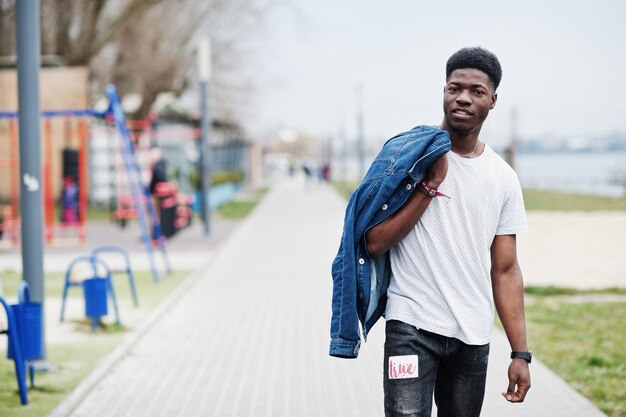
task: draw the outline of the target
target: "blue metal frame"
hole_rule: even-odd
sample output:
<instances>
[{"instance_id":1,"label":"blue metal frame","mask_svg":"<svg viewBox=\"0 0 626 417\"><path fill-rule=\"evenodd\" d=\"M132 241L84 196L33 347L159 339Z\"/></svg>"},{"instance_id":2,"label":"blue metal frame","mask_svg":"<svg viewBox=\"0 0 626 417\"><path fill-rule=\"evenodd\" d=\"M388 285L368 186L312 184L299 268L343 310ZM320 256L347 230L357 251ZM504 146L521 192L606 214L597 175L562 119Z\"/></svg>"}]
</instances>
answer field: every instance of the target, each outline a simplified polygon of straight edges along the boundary
<instances>
[{"instance_id":1,"label":"blue metal frame","mask_svg":"<svg viewBox=\"0 0 626 417\"><path fill-rule=\"evenodd\" d=\"M18 333L18 338L20 338L21 358L25 364L29 374L30 384L31 388L34 387L34 377L35 369L32 361L43 358L43 338L40 337L43 332L43 304L39 303L32 303L30 297L30 290L26 281L22 280L19 285L18 290L18 304L11 306ZM31 308L40 313L39 317L41 328L38 332L40 336L35 336L35 341L31 339L32 334L29 328L33 323L28 320L29 315L34 313ZM15 358L15 354L12 348L7 350L7 355L12 354ZM39 349L35 349L35 353L33 353L34 344L37 343L41 345ZM21 313L22 321L18 321ZM19 326L25 326L21 330ZM38 337L42 338L39 340L36 339ZM29 347L29 343L33 344ZM21 307L21 310L16 310Z\"/></svg>"},{"instance_id":2,"label":"blue metal frame","mask_svg":"<svg viewBox=\"0 0 626 417\"><path fill-rule=\"evenodd\" d=\"M117 253L121 254L124 259L126 265L124 269L110 269L110 273L123 273L127 274L130 286L134 304L134 306L138 306L138 300L134 276L130 263L130 258L127 251L123 247L114 245L103 245L105 246L100 246L93 250L91 254L93 256L97 256L104 253Z\"/></svg>"},{"instance_id":3,"label":"blue metal frame","mask_svg":"<svg viewBox=\"0 0 626 417\"><path fill-rule=\"evenodd\" d=\"M25 363L22 356L22 352L19 340L15 319L11 308L4 298L0 295L0 303L4 308L6 313L8 324L8 328L6 332L8 336L8 342L12 347L14 354L14 358L13 358L18 385L21 404L26 406L28 403L28 397L25 376Z\"/></svg>"},{"instance_id":4,"label":"blue metal frame","mask_svg":"<svg viewBox=\"0 0 626 417\"><path fill-rule=\"evenodd\" d=\"M125 116L120 103L115 86L108 84L106 91L109 101L109 112L112 113L114 121L122 140L122 153L126 171L130 181L133 200L136 209L144 243L149 259L154 280L159 283L161 278L155 264L152 248L152 240L148 223L144 213L142 201L145 201L145 205L152 224L152 228L155 234L154 239L162 253L167 275L171 273L171 269L159 222L148 189L143 182L141 170L136 157L134 145L127 126Z\"/></svg>"},{"instance_id":5,"label":"blue metal frame","mask_svg":"<svg viewBox=\"0 0 626 417\"><path fill-rule=\"evenodd\" d=\"M65 280L62 297L62 302L60 320L62 322L64 321L65 311L65 305L69 287L82 287L82 282L78 283L71 281L71 273L76 265L87 262L91 265L93 274L91 278L99 278L107 280L107 285L108 293L112 300L115 314L116 324L120 325L119 311L111 277L111 272L106 263L94 255L81 256L74 259L70 264L66 272ZM102 266L105 272L105 276L98 275L98 265ZM98 318L92 318L92 327L94 330L97 326L97 322Z\"/></svg>"}]
</instances>

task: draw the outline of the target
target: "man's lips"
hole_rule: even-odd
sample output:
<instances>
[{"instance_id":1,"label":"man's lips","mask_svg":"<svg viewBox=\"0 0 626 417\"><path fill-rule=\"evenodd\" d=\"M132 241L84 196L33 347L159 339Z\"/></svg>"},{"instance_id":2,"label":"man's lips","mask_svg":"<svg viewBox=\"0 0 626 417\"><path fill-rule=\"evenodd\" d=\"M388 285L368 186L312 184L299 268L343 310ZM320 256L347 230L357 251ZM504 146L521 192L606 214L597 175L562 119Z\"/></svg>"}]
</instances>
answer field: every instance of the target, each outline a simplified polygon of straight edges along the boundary
<instances>
[{"instance_id":1,"label":"man's lips","mask_svg":"<svg viewBox=\"0 0 626 417\"><path fill-rule=\"evenodd\" d=\"M452 107L451 113L462 116L472 116L474 113L468 109L465 108L455 107L453 109Z\"/></svg>"}]
</instances>

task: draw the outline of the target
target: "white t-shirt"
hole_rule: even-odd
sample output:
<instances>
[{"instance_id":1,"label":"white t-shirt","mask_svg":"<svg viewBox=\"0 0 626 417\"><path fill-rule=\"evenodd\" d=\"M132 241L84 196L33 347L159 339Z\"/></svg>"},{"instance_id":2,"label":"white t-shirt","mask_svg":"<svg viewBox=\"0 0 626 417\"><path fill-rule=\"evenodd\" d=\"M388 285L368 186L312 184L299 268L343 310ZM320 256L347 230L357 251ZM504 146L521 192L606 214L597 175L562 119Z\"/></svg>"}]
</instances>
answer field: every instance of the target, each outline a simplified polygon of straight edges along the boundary
<instances>
[{"instance_id":1,"label":"white t-shirt","mask_svg":"<svg viewBox=\"0 0 626 417\"><path fill-rule=\"evenodd\" d=\"M392 274L389 288L385 319L399 320L421 329L449 337L453 337L471 345L489 344L494 317L494 306L490 273L490 249L495 235L516 234L526 231L527 225L522 193L517 176L513 169L486 144L484 151L479 157L469 159L461 157L452 152L448 153L448 174L438 190L452 198L437 197L433 199L417 224L407 236L390 250Z\"/></svg>"}]
</instances>

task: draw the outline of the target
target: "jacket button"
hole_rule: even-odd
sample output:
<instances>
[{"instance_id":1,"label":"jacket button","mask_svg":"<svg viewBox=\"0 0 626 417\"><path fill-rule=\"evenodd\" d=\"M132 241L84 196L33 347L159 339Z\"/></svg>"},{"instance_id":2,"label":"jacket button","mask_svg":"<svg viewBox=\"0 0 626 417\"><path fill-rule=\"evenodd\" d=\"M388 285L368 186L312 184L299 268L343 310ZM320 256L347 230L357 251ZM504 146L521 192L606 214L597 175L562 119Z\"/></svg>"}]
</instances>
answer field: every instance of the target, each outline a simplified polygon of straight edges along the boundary
<instances>
[{"instance_id":1,"label":"jacket button","mask_svg":"<svg viewBox=\"0 0 626 417\"><path fill-rule=\"evenodd\" d=\"M362 293L359 294L359 299L362 300L363 300L364 297Z\"/></svg>"},{"instance_id":2,"label":"jacket button","mask_svg":"<svg viewBox=\"0 0 626 417\"><path fill-rule=\"evenodd\" d=\"M406 184L406 190L410 190L412 188L411 184Z\"/></svg>"},{"instance_id":3,"label":"jacket button","mask_svg":"<svg viewBox=\"0 0 626 417\"><path fill-rule=\"evenodd\" d=\"M387 204L383 204L382 208L383 212L385 210L387 210L388 206Z\"/></svg>"},{"instance_id":4,"label":"jacket button","mask_svg":"<svg viewBox=\"0 0 626 417\"><path fill-rule=\"evenodd\" d=\"M365 262L366 261L362 258L361 257L358 261L360 265L363 265Z\"/></svg>"}]
</instances>

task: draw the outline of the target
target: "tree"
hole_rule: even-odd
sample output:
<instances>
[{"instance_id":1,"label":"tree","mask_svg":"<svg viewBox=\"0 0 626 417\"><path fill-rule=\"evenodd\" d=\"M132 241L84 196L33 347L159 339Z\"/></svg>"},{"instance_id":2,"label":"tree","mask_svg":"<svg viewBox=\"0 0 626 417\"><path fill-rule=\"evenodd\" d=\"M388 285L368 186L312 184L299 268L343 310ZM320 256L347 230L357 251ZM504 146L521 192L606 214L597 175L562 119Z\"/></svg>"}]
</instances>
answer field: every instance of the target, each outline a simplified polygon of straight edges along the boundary
<instances>
[{"instance_id":1,"label":"tree","mask_svg":"<svg viewBox=\"0 0 626 417\"><path fill-rule=\"evenodd\" d=\"M167 0L129 0L121 1L97 0L84 1L80 0L41 0L41 11L42 55L57 55L65 59L67 65L88 65L91 59L98 54L108 44L115 41L117 36L123 28L130 24L150 8ZM0 0L0 34L3 40L0 44L0 56L6 56L15 55L15 0Z\"/></svg>"},{"instance_id":2,"label":"tree","mask_svg":"<svg viewBox=\"0 0 626 417\"><path fill-rule=\"evenodd\" d=\"M151 8L132 25L128 25L121 33L116 56L113 82L123 91L139 93L145 99L136 114L140 117L146 114L158 94L163 91L183 92L197 78L196 48L200 34L212 39L214 78L212 96L220 106L213 112L223 117L232 118L242 101L241 97L249 94L251 89L249 80L245 75L245 58L255 46L263 16L269 9L269 3L251 0L211 0L203 2L192 0L169 0Z\"/></svg>"},{"instance_id":3,"label":"tree","mask_svg":"<svg viewBox=\"0 0 626 417\"><path fill-rule=\"evenodd\" d=\"M143 101L135 117L145 117L159 93L166 91L182 93L196 77L195 48L199 34L211 37L213 46L214 87L212 96L217 103L214 113L232 117L238 104L242 103L241 96L250 92L250 81L242 70L244 57L253 49L263 18L270 9L270 0L61 0L42 0L42 54L60 56L70 65L88 65L91 71L93 91L102 91L105 83L114 82L120 94L135 93L142 95ZM0 56L15 55L14 20L15 0L0 0Z\"/></svg>"},{"instance_id":4,"label":"tree","mask_svg":"<svg viewBox=\"0 0 626 417\"><path fill-rule=\"evenodd\" d=\"M0 0L0 56L7 56L14 55L15 47L15 32L14 28L15 14L15 6L12 1Z\"/></svg>"}]
</instances>

